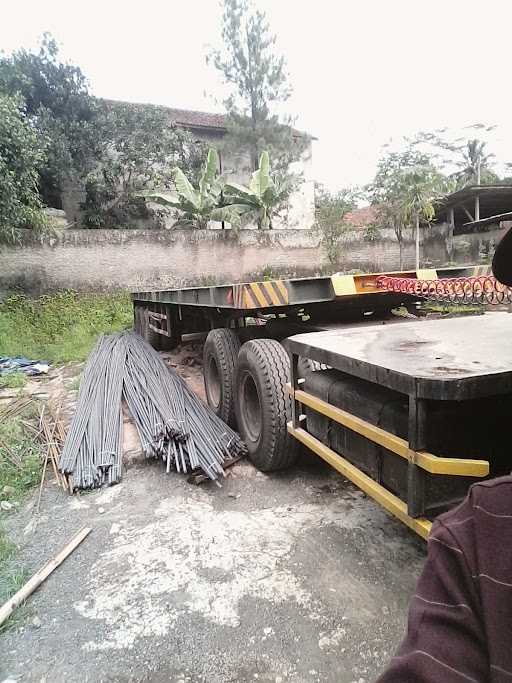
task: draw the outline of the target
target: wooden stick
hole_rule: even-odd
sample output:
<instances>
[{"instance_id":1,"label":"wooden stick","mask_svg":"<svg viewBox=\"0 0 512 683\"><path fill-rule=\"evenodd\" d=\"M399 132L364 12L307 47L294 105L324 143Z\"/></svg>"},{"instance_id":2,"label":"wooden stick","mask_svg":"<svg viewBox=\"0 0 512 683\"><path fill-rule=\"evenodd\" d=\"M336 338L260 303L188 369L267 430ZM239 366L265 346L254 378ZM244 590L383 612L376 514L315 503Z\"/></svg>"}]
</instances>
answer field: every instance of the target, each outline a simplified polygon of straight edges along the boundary
<instances>
[{"instance_id":1,"label":"wooden stick","mask_svg":"<svg viewBox=\"0 0 512 683\"><path fill-rule=\"evenodd\" d=\"M46 453L41 478L37 502L35 510L35 514L39 514L40 510L40 506L43 486L44 484L47 466L49 458L49 452L47 449Z\"/></svg>"},{"instance_id":2,"label":"wooden stick","mask_svg":"<svg viewBox=\"0 0 512 683\"><path fill-rule=\"evenodd\" d=\"M19 605L25 601L44 581L77 547L87 536L90 532L91 528L83 527L57 555L33 575L23 587L0 608L0 626L4 623Z\"/></svg>"},{"instance_id":3,"label":"wooden stick","mask_svg":"<svg viewBox=\"0 0 512 683\"><path fill-rule=\"evenodd\" d=\"M22 469L22 465L17 460L13 459L11 455L5 450L6 451L2 454L6 460L12 464L12 465L18 469Z\"/></svg>"}]
</instances>

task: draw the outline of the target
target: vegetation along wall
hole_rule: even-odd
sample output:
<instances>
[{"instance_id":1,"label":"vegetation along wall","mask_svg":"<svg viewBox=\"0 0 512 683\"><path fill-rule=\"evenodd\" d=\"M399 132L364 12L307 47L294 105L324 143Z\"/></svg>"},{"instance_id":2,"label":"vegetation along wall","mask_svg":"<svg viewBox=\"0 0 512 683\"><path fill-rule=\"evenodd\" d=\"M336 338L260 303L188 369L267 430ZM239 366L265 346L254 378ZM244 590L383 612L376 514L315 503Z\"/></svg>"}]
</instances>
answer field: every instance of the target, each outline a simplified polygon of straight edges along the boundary
<instances>
[{"instance_id":1,"label":"vegetation along wall","mask_svg":"<svg viewBox=\"0 0 512 683\"><path fill-rule=\"evenodd\" d=\"M68 288L85 291L111 291L121 289L163 289L194 285L223 283L278 276L303 277L338 271L379 272L399 269L399 247L392 231L382 230L374 241L365 241L360 230L344 233L337 265L331 265L326 259L317 233L313 230L286 230L269 231L243 230L238 235L230 231L212 230L65 230L56 235L37 239L29 232L22 236L22 242L15 246L0 246L0 293L4 294L13 289L20 289L33 295ZM502 231L494 230L484 233L455 236L450 256L443 231L425 233L422 249L423 266L439 266L451 263L488 263ZM414 245L410 240L404 247L404 268L412 268L414 261Z\"/></svg>"}]
</instances>

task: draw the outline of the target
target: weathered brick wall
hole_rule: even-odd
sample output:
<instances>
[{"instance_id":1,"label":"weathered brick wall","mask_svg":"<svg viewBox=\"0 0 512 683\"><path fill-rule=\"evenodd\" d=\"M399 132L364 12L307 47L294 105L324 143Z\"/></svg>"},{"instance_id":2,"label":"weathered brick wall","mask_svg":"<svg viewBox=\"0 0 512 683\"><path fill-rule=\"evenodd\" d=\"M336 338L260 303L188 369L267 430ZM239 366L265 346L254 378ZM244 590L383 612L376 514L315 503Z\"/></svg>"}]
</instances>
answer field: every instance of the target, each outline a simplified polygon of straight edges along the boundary
<instances>
[{"instance_id":1,"label":"weathered brick wall","mask_svg":"<svg viewBox=\"0 0 512 683\"><path fill-rule=\"evenodd\" d=\"M274 274L290 276L311 276L332 271L325 259L317 234L309 230L288 230L263 232L246 230L237 235L227 231L70 230L35 241L28 232L19 246L0 247L0 291L5 292L14 287L36 295L68 287L79 290L150 289L165 289L189 285L237 282ZM399 269L399 247L391 231L382 231L377 242L364 241L360 232L346 233L338 270L386 271ZM458 263L478 263L490 255L500 231L454 237L452 260ZM421 248L425 265L446 265L449 260L444 235L432 231ZM412 268L414 261L414 245L407 242L404 251L404 268Z\"/></svg>"}]
</instances>

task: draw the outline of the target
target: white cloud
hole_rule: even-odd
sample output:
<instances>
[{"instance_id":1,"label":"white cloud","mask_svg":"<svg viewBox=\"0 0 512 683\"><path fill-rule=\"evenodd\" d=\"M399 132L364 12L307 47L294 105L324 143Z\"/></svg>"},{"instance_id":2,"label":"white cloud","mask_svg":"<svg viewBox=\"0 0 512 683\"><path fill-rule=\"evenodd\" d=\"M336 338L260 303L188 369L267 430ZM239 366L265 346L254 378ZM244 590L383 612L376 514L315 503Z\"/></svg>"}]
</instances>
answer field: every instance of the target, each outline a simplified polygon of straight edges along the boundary
<instances>
[{"instance_id":1,"label":"white cloud","mask_svg":"<svg viewBox=\"0 0 512 683\"><path fill-rule=\"evenodd\" d=\"M478 121L498 124L493 150L502 163L512 158L512 132L509 120L510 96L508 88L510 4L502 0L490 0L483 6L475 0L432 0L428 3L406 0L318 0L314 3L262 0L256 3L267 11L280 47L287 57L295 92L288 106L298 118L297 124L319 137L314 149L315 177L333 187L370 181L382 145L390 139L422 129L464 126ZM117 1L108 3L95 0L79 5L61 0L29 1L3 7L0 43L5 50L34 45L43 30L50 30L62 43L65 56L78 63L89 77L94 94L133 101L148 101L180 107L215 109L214 99L222 100L222 89L217 75L204 64L206 44L218 41L220 7L217 0L192 0L187 3L151 0L143 4Z\"/></svg>"}]
</instances>

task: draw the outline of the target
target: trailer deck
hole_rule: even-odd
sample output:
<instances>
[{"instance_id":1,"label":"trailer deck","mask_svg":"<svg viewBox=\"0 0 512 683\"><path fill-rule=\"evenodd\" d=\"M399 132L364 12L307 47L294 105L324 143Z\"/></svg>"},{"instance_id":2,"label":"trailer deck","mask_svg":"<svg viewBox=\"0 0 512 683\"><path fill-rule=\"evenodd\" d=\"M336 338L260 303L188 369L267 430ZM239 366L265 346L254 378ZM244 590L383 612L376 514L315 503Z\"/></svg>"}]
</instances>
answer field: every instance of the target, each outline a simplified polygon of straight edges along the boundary
<instances>
[{"instance_id":1,"label":"trailer deck","mask_svg":"<svg viewBox=\"0 0 512 683\"><path fill-rule=\"evenodd\" d=\"M140 291L132 293L132 299L138 302L212 308L230 311L240 311L270 309L281 309L286 307L331 302L342 300L345 305L363 295L366 300L371 297L374 302L393 299L392 293L378 287L378 279L384 276L399 276L404 278L425 279L450 278L480 274L488 271L489 266L470 266L438 269L425 269L417 271L407 271L350 275L338 274L327 276L304 278L277 279L254 282L222 285L180 288L172 290Z\"/></svg>"},{"instance_id":2,"label":"trailer deck","mask_svg":"<svg viewBox=\"0 0 512 683\"><path fill-rule=\"evenodd\" d=\"M288 339L291 364L292 419L288 426L289 433L325 460L424 538L428 535L432 522L423 516L429 507L425 498L425 474L475 478L488 476L490 471L489 455L482 451L480 459L465 457L446 457L426 451L426 427L429 408L442 402L452 407L454 402L470 406L475 411L474 419L479 419L478 411L487 411L485 399L512 395L512 316L506 313L494 313L459 319L426 321L393 326L375 326L298 335ZM406 396L408 403L408 439L402 438L303 389L297 368L299 356L309 358L347 375ZM354 463L310 433L304 411L312 411L379 446L407 463L407 483L404 500L370 477ZM501 438L498 433L489 433L489 450L496 451L496 443L491 448L491 442Z\"/></svg>"}]
</instances>

